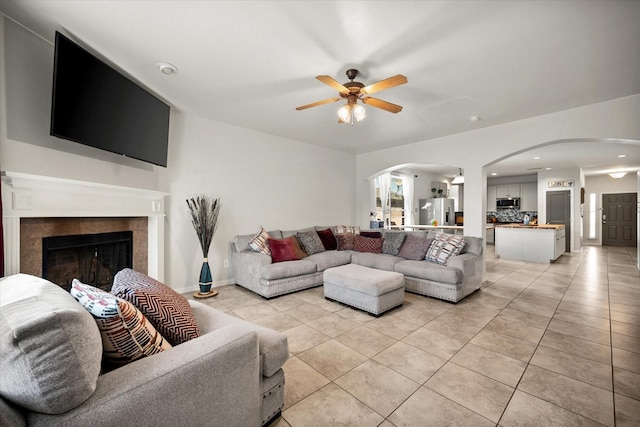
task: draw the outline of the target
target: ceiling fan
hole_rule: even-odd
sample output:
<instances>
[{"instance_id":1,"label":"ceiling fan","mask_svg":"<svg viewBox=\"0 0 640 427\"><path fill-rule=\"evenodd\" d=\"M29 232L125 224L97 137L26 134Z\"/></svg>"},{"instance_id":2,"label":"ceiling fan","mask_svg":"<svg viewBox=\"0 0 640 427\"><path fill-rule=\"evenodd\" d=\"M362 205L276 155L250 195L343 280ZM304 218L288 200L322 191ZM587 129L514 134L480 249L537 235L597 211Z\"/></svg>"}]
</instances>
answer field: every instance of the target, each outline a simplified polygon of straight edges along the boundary
<instances>
[{"instance_id":1,"label":"ceiling fan","mask_svg":"<svg viewBox=\"0 0 640 427\"><path fill-rule=\"evenodd\" d=\"M338 90L340 97L331 98L305 105L297 107L296 110L302 110L321 105L346 99L348 103L338 111L339 123L349 123L353 125L355 121L361 121L365 116L365 111L363 107L356 102L360 100L365 104L396 114L402 110L402 106L368 96L364 96L386 89L407 83L407 78L399 74L372 84L367 86L359 82L354 81L359 72L355 69L348 69L346 74L350 81L346 83L342 84L338 82L330 76L322 75L315 77L320 81L337 90Z\"/></svg>"}]
</instances>

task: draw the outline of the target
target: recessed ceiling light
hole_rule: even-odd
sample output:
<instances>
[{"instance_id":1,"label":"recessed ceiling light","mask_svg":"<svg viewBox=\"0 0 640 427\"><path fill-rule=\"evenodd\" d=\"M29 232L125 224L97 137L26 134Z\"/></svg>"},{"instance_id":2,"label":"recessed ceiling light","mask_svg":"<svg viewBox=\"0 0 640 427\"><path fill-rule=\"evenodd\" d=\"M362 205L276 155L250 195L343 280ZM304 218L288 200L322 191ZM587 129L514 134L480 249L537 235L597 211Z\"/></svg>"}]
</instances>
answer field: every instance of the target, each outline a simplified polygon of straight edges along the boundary
<instances>
[{"instance_id":1,"label":"recessed ceiling light","mask_svg":"<svg viewBox=\"0 0 640 427\"><path fill-rule=\"evenodd\" d=\"M480 119L480 117L476 115L470 117L470 121L476 123L474 122L478 122Z\"/></svg>"},{"instance_id":2,"label":"recessed ceiling light","mask_svg":"<svg viewBox=\"0 0 640 427\"><path fill-rule=\"evenodd\" d=\"M535 160L539 160L542 158L540 156L536 156L532 158Z\"/></svg>"},{"instance_id":3,"label":"recessed ceiling light","mask_svg":"<svg viewBox=\"0 0 640 427\"><path fill-rule=\"evenodd\" d=\"M495 172L494 172L489 175L493 176L495 176L499 175Z\"/></svg>"},{"instance_id":4,"label":"recessed ceiling light","mask_svg":"<svg viewBox=\"0 0 640 427\"><path fill-rule=\"evenodd\" d=\"M553 168L549 167L546 167L545 170L550 170Z\"/></svg>"},{"instance_id":5,"label":"recessed ceiling light","mask_svg":"<svg viewBox=\"0 0 640 427\"><path fill-rule=\"evenodd\" d=\"M166 75L174 74L178 72L178 71L177 67L171 64L163 62L159 62L155 64L161 72Z\"/></svg>"},{"instance_id":6,"label":"recessed ceiling light","mask_svg":"<svg viewBox=\"0 0 640 427\"><path fill-rule=\"evenodd\" d=\"M621 158L625 158L629 156L626 154L621 154L616 157Z\"/></svg>"}]
</instances>

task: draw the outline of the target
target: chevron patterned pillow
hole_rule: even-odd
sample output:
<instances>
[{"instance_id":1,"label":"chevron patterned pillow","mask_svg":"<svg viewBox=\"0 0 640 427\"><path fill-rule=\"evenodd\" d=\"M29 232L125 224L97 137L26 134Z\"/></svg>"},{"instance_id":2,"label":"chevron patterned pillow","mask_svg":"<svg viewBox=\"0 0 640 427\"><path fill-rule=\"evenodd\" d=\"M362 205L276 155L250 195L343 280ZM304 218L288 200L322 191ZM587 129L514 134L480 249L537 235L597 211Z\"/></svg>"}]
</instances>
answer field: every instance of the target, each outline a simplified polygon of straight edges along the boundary
<instances>
[{"instance_id":1,"label":"chevron patterned pillow","mask_svg":"<svg viewBox=\"0 0 640 427\"><path fill-rule=\"evenodd\" d=\"M127 268L122 270L115 275L111 292L116 296L134 304L162 335L174 346L200 336L200 331L191 307L185 298L167 286L143 274Z\"/></svg>"},{"instance_id":2,"label":"chevron patterned pillow","mask_svg":"<svg viewBox=\"0 0 640 427\"><path fill-rule=\"evenodd\" d=\"M121 366L144 357L153 355L171 348L171 346L132 303L118 298L111 294L89 285L85 284L74 278L70 292L93 316L100 331L103 347L104 360L116 366Z\"/></svg>"}]
</instances>

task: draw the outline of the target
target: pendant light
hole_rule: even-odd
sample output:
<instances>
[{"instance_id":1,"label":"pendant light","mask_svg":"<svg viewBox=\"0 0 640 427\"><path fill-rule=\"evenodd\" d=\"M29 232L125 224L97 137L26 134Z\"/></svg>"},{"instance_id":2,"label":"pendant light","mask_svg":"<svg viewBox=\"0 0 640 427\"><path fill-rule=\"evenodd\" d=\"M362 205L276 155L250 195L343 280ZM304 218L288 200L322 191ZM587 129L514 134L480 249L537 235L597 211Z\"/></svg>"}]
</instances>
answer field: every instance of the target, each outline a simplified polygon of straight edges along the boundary
<instances>
[{"instance_id":1,"label":"pendant light","mask_svg":"<svg viewBox=\"0 0 640 427\"><path fill-rule=\"evenodd\" d=\"M451 184L456 185L464 184L464 176L462 175L462 171L460 167L459 170L459 175L454 178L451 183Z\"/></svg>"}]
</instances>

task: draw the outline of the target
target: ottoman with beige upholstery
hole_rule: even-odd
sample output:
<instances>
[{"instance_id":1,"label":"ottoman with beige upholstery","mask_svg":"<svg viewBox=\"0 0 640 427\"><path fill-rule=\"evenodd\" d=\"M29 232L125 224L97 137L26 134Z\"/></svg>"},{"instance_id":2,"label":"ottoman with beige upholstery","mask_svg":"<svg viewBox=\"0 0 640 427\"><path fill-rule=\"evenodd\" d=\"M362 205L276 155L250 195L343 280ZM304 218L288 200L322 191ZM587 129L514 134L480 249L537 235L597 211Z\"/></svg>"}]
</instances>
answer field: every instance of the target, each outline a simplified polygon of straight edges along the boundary
<instances>
[{"instance_id":1,"label":"ottoman with beige upholstery","mask_svg":"<svg viewBox=\"0 0 640 427\"><path fill-rule=\"evenodd\" d=\"M400 273L375 269L354 264L348 264L324 270L323 274L324 288L324 295L326 299L333 300L367 312L375 316L379 315L391 309L402 305L404 298L404 275Z\"/></svg>"}]
</instances>

